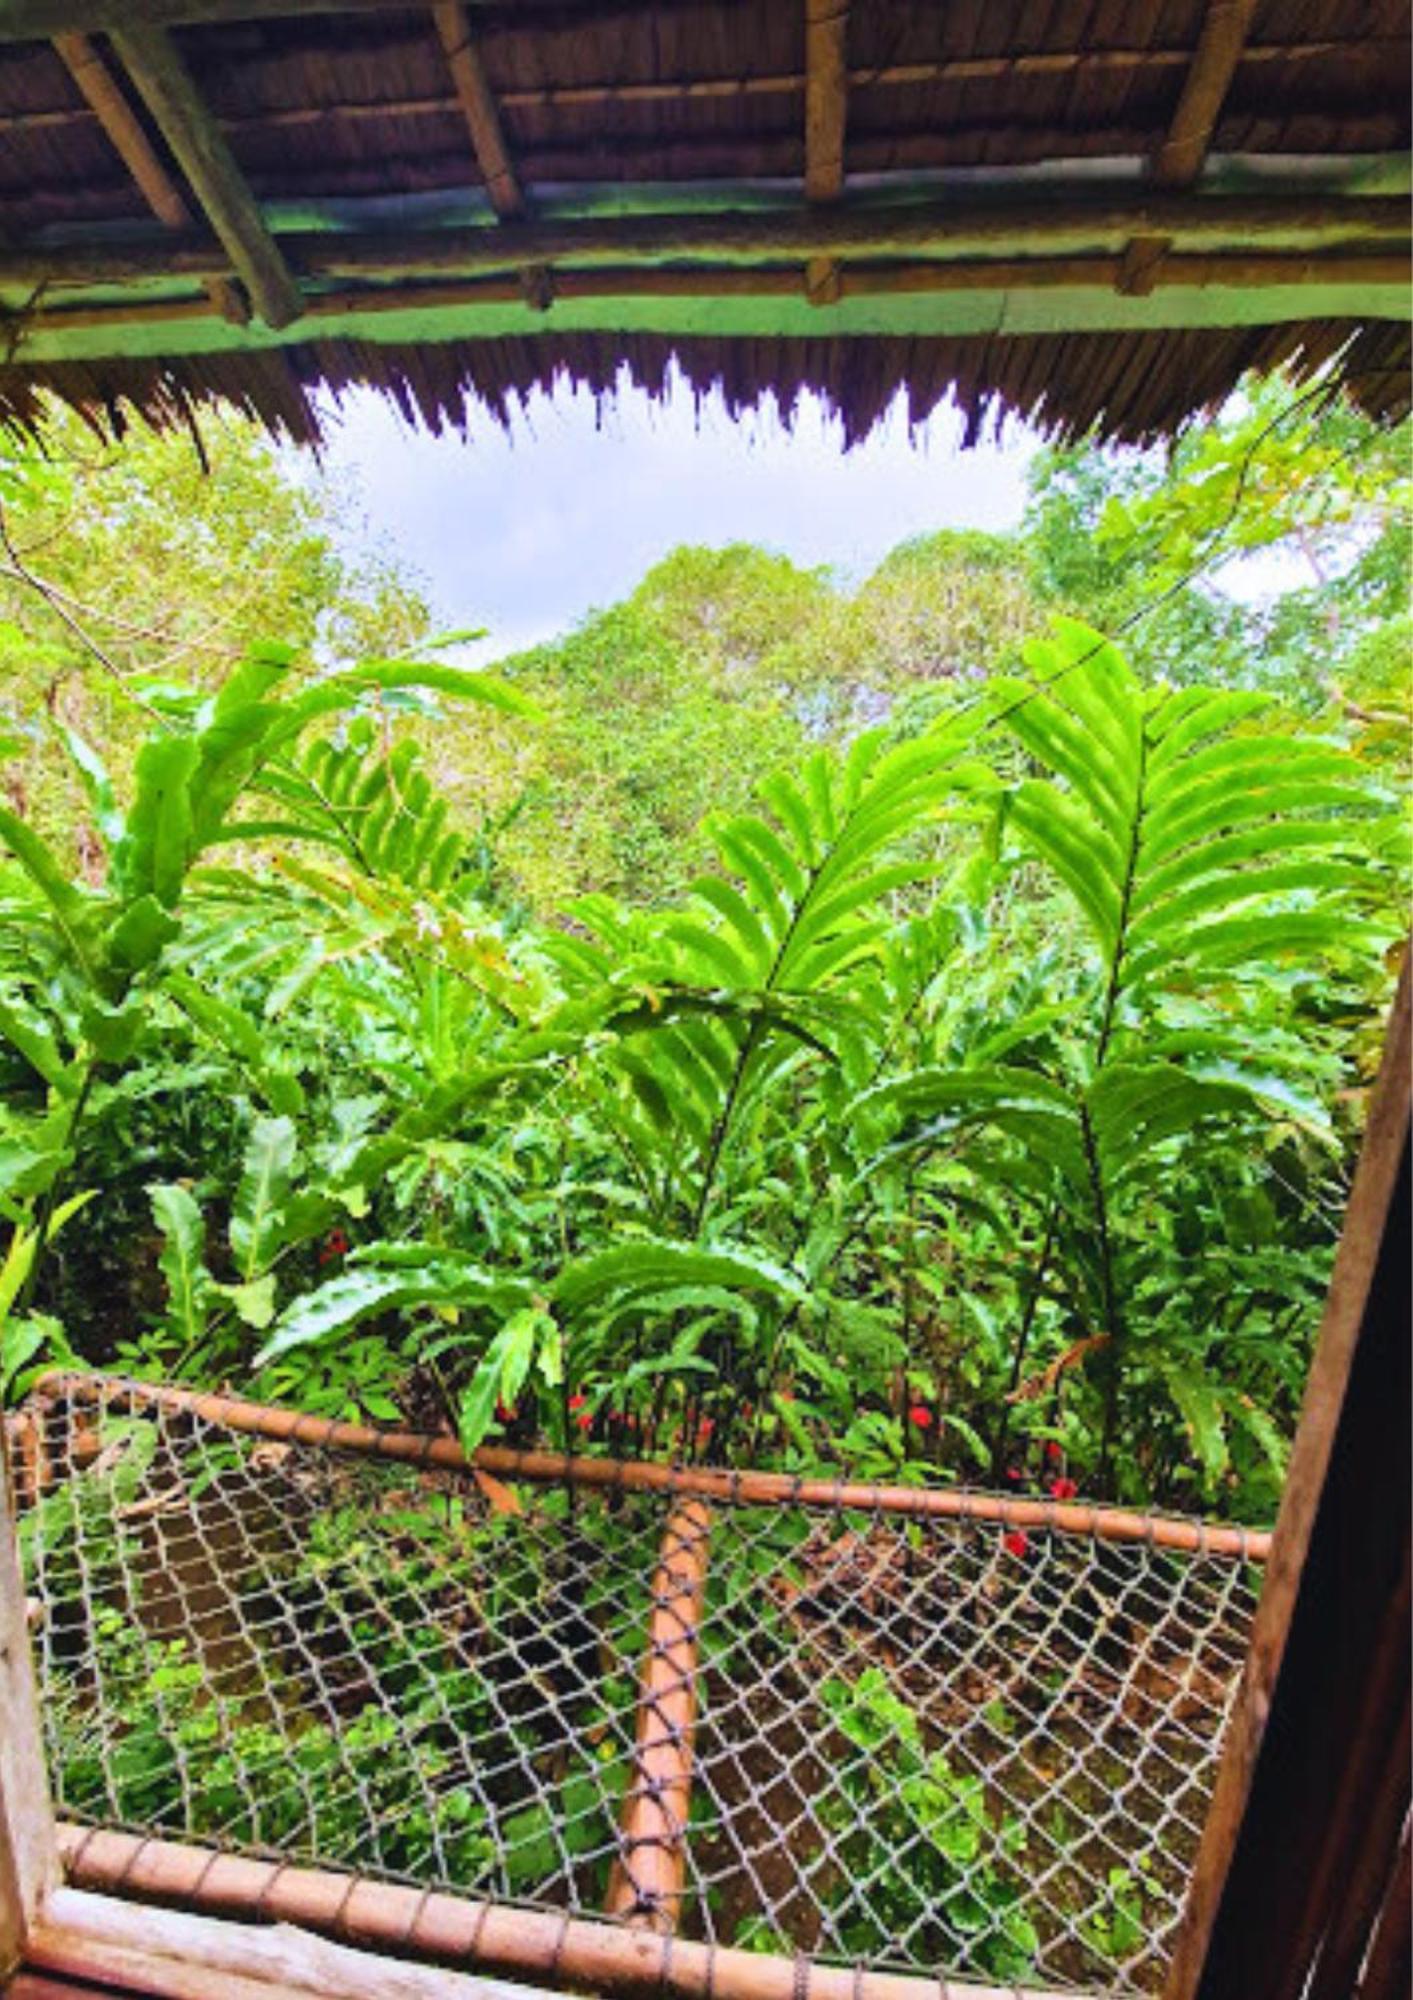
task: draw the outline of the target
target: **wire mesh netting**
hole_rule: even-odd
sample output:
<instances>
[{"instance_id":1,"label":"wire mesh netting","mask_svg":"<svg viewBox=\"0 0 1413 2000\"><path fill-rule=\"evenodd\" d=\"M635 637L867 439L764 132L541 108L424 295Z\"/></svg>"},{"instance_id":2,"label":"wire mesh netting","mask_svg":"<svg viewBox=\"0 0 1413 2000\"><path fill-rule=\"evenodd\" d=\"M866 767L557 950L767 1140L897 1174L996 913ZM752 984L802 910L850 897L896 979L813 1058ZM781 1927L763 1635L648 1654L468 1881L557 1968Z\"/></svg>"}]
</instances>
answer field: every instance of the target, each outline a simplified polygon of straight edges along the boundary
<instances>
[{"instance_id":1,"label":"wire mesh netting","mask_svg":"<svg viewBox=\"0 0 1413 2000\"><path fill-rule=\"evenodd\" d=\"M588 1916L675 1923L681 1936L868 1967L1143 1992L1159 1986L1213 1779L1218 1738L1244 1654L1259 1572L1231 1554L867 1508L692 1501L664 1493L515 1484L252 1436L124 1385L88 1383L81 1396L37 1396L14 1424L9 1453L55 1796L65 1817ZM672 1854L677 1887L664 1899L654 1863Z\"/></svg>"}]
</instances>

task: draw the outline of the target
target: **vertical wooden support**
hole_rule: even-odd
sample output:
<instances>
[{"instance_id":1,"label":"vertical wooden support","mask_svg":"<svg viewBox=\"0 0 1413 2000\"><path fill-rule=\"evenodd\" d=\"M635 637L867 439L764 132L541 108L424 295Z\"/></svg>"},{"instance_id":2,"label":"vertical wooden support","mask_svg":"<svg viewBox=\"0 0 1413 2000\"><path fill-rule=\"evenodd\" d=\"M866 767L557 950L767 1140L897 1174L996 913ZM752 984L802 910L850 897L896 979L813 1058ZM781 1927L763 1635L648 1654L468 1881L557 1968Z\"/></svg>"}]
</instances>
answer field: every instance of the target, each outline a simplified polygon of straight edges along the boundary
<instances>
[{"instance_id":1,"label":"vertical wooden support","mask_svg":"<svg viewBox=\"0 0 1413 2000\"><path fill-rule=\"evenodd\" d=\"M523 191L512 162L493 95L471 32L466 9L458 0L445 0L432 8L433 19L470 135L475 156L490 200L499 218L519 215L525 207Z\"/></svg>"},{"instance_id":2,"label":"vertical wooden support","mask_svg":"<svg viewBox=\"0 0 1413 2000\"><path fill-rule=\"evenodd\" d=\"M825 204L839 200L844 190L844 153L848 84L846 53L848 0L805 0L805 195L810 203ZM809 304L820 306L836 303L841 294L841 272L837 259L813 258L806 266L805 293Z\"/></svg>"},{"instance_id":3,"label":"vertical wooden support","mask_svg":"<svg viewBox=\"0 0 1413 2000\"><path fill-rule=\"evenodd\" d=\"M11 1507L7 1444L0 1426L0 1985L17 1964L41 1895L58 1880L56 1836L43 1759L38 1706L29 1646L27 1610L18 1561Z\"/></svg>"},{"instance_id":4,"label":"vertical wooden support","mask_svg":"<svg viewBox=\"0 0 1413 2000\"><path fill-rule=\"evenodd\" d=\"M1174 115L1151 164L1151 179L1158 188L1177 190L1191 187L1201 175L1220 114L1249 35L1258 0L1209 0L1202 28ZM1132 238L1123 257L1116 289L1126 296L1146 296L1154 290L1161 265L1173 246L1170 236L1150 236Z\"/></svg>"},{"instance_id":5,"label":"vertical wooden support","mask_svg":"<svg viewBox=\"0 0 1413 2000\"><path fill-rule=\"evenodd\" d=\"M1201 173L1232 80L1246 45L1259 0L1209 0L1199 39L1172 122L1153 164L1153 180L1169 190L1191 186Z\"/></svg>"},{"instance_id":6,"label":"vertical wooden support","mask_svg":"<svg viewBox=\"0 0 1413 2000\"><path fill-rule=\"evenodd\" d=\"M1408 1807L1410 1473L1409 1404L1413 1389L1410 1280L1410 1072L1413 1065L1413 963L1405 962L1349 1204L1253 1629L1165 1991L1168 2000L1222 2000L1237 1994L1284 2000L1306 1995L1345 1999L1398 1867L1397 1845Z\"/></svg>"},{"instance_id":7,"label":"vertical wooden support","mask_svg":"<svg viewBox=\"0 0 1413 2000\"><path fill-rule=\"evenodd\" d=\"M697 1707L698 1630L703 1612L712 1511L703 1499L678 1500L668 1515L653 1581L653 1603L638 1706L633 1778L626 1795L620 1834L620 1857L614 1869L607 1904L608 1912L667 1935L677 1930L683 1896L692 1772L692 1743Z\"/></svg>"},{"instance_id":8,"label":"vertical wooden support","mask_svg":"<svg viewBox=\"0 0 1413 2000\"><path fill-rule=\"evenodd\" d=\"M134 20L110 36L111 45L141 95L206 218L224 248L261 318L274 329L297 321L304 309L299 289L216 122L200 96L175 45L165 30Z\"/></svg>"},{"instance_id":9,"label":"vertical wooden support","mask_svg":"<svg viewBox=\"0 0 1413 2000\"><path fill-rule=\"evenodd\" d=\"M190 229L193 216L170 174L160 161L141 124L91 39L81 33L56 36L53 47L155 216L170 230ZM210 277L203 286L215 309L229 322L242 325L250 320L249 308L237 287L225 278Z\"/></svg>"}]
</instances>

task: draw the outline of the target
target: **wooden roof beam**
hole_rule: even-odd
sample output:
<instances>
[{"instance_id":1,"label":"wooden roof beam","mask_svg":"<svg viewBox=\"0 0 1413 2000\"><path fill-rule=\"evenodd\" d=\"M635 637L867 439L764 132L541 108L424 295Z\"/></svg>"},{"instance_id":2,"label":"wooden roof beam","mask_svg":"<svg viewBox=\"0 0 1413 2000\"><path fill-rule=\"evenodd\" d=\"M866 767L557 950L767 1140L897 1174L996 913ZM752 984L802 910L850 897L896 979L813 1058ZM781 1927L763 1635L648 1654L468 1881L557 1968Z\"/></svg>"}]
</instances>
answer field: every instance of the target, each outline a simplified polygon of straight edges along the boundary
<instances>
[{"instance_id":1,"label":"wooden roof beam","mask_svg":"<svg viewBox=\"0 0 1413 2000\"><path fill-rule=\"evenodd\" d=\"M1258 0L1209 0L1199 38L1172 121L1151 163L1151 180L1162 189L1189 189L1200 177L1229 88L1248 41ZM1126 295L1145 296L1153 291L1163 262L1173 247L1171 238L1157 235L1136 236L1127 247L1117 288Z\"/></svg>"},{"instance_id":2,"label":"wooden roof beam","mask_svg":"<svg viewBox=\"0 0 1413 2000\"><path fill-rule=\"evenodd\" d=\"M1190 187L1199 178L1233 78L1248 40L1259 0L1209 0L1198 44L1171 124L1152 164L1152 178L1158 186L1173 189Z\"/></svg>"},{"instance_id":3,"label":"wooden roof beam","mask_svg":"<svg viewBox=\"0 0 1413 2000\"><path fill-rule=\"evenodd\" d=\"M86 35L71 34L55 37L54 47L84 99L156 217L171 231L191 231L194 220L191 210L151 144L141 124L93 42ZM203 280L203 287L216 310L233 325L249 322L250 309L239 288L226 278L213 276Z\"/></svg>"},{"instance_id":4,"label":"wooden roof beam","mask_svg":"<svg viewBox=\"0 0 1413 2000\"><path fill-rule=\"evenodd\" d=\"M805 0L806 48L805 98L805 194L812 203L839 200L844 188L844 145L848 84L846 53L848 0Z\"/></svg>"},{"instance_id":5,"label":"wooden roof beam","mask_svg":"<svg viewBox=\"0 0 1413 2000\"><path fill-rule=\"evenodd\" d=\"M848 0L805 0L806 61L805 80L805 195L811 204L827 204L839 201L844 191L844 147L849 79L846 58ZM838 259L818 257L807 260L804 277L805 296L813 306L828 306L841 297L841 267Z\"/></svg>"},{"instance_id":6,"label":"wooden roof beam","mask_svg":"<svg viewBox=\"0 0 1413 2000\"><path fill-rule=\"evenodd\" d=\"M1083 202L1059 190L1042 201L913 203L874 207L726 214L705 213L552 219L487 226L281 232L278 247L304 276L326 279L429 275L482 276L535 264L586 268L668 262L805 262L808 258L876 259L973 253L1006 256L1115 251L1137 235L1168 235L1192 250L1246 249L1271 243L1309 255L1339 246L1367 252L1386 246L1404 254L1409 230L1407 203L1401 196L1151 196L1142 200ZM0 245L0 286L105 285L227 272L229 255L217 239L173 238L167 243L114 237L98 242Z\"/></svg>"},{"instance_id":7,"label":"wooden roof beam","mask_svg":"<svg viewBox=\"0 0 1413 2000\"><path fill-rule=\"evenodd\" d=\"M299 289L222 134L165 29L134 22L111 35L112 47L143 99L205 216L247 291L257 313L270 327L281 328L302 316L303 304Z\"/></svg>"},{"instance_id":8,"label":"wooden roof beam","mask_svg":"<svg viewBox=\"0 0 1413 2000\"><path fill-rule=\"evenodd\" d=\"M521 215L525 206L524 194L507 147L497 108L472 33L466 7L458 0L444 0L432 8L433 19L471 138L473 149L488 195L497 215L503 218Z\"/></svg>"}]
</instances>

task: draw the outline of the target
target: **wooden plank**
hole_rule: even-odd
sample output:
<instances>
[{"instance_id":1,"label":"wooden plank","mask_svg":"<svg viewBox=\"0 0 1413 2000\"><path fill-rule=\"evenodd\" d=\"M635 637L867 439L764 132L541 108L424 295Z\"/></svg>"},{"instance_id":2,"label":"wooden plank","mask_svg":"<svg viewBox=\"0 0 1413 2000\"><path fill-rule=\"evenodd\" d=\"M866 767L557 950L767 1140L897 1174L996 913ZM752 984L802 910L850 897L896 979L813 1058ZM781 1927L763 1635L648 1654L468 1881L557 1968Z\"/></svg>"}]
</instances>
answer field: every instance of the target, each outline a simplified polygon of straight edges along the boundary
<instances>
[{"instance_id":1,"label":"wooden plank","mask_svg":"<svg viewBox=\"0 0 1413 2000\"><path fill-rule=\"evenodd\" d=\"M805 194L810 202L833 202L842 195L844 186L844 148L848 86L846 51L848 0L805 0L806 69L805 74Z\"/></svg>"},{"instance_id":2,"label":"wooden plank","mask_svg":"<svg viewBox=\"0 0 1413 2000\"><path fill-rule=\"evenodd\" d=\"M273 328L284 327L300 317L303 309L299 290L213 117L204 104L174 44L163 29L134 22L111 35L112 46L142 96L204 214L261 317Z\"/></svg>"},{"instance_id":3,"label":"wooden plank","mask_svg":"<svg viewBox=\"0 0 1413 2000\"><path fill-rule=\"evenodd\" d=\"M507 217L521 213L526 203L506 144L497 108L474 39L466 7L457 0L446 0L432 8L434 24L455 85L457 96L471 137L474 154L490 200L498 216Z\"/></svg>"},{"instance_id":4,"label":"wooden plank","mask_svg":"<svg viewBox=\"0 0 1413 2000\"><path fill-rule=\"evenodd\" d=\"M0 42L50 39L62 33L116 32L130 25L139 8L138 0L0 0ZM304 15L386 11L395 0L139 0L143 25L162 28L287 17L296 12Z\"/></svg>"},{"instance_id":5,"label":"wooden plank","mask_svg":"<svg viewBox=\"0 0 1413 2000\"><path fill-rule=\"evenodd\" d=\"M1408 1555L1407 1398L1409 1343L1406 1188L1409 1170L1410 1066L1413 1062L1413 973L1405 960L1266 1569L1264 1586L1165 1991L1168 2000L1190 2000L1256 1990L1272 1996L1285 1990L1276 1971L1305 1925L1312 1882L1320 1872L1320 1838L1344 1770L1362 1742L1362 1710L1374 1681L1392 1597ZM1407 1674L1406 1650L1393 1663Z\"/></svg>"},{"instance_id":6,"label":"wooden plank","mask_svg":"<svg viewBox=\"0 0 1413 2000\"><path fill-rule=\"evenodd\" d=\"M10 1503L9 1446L4 1427L0 1427L0 1980L18 1964L39 1899L57 1878L56 1836L43 1760L38 1704L29 1643L27 1605L18 1560Z\"/></svg>"},{"instance_id":7,"label":"wooden plank","mask_svg":"<svg viewBox=\"0 0 1413 2000\"><path fill-rule=\"evenodd\" d=\"M610 1913L668 1935L676 1931L683 1899L692 1777L692 1745L697 1709L698 1628L703 1614L712 1512L701 1499L677 1502L668 1514L652 1586L653 1601L638 1704L632 1779L624 1803L620 1847L606 1906Z\"/></svg>"},{"instance_id":8,"label":"wooden plank","mask_svg":"<svg viewBox=\"0 0 1413 2000\"><path fill-rule=\"evenodd\" d=\"M193 215L92 41L86 36L74 34L55 37L54 47L79 90L153 212L168 230L187 231L193 226ZM249 308L236 286L224 277L210 276L202 283L213 306L231 323L241 324L249 321Z\"/></svg>"},{"instance_id":9,"label":"wooden plank","mask_svg":"<svg viewBox=\"0 0 1413 2000\"><path fill-rule=\"evenodd\" d=\"M443 274L465 277L515 271L526 265L623 266L666 261L803 263L811 258L879 259L922 255L1119 253L1135 236L1162 236L1193 250L1248 249L1274 237L1281 255L1351 246L1367 251L1386 244L1401 252L1409 239L1408 205L1402 196L1156 196L1126 201L1098 200L1083 190L1057 187L1050 199L978 204L960 200L857 209L842 207L731 215L658 215L504 223L498 227L280 233L277 250L300 272L324 278ZM0 285L101 285L225 274L235 261L217 239L174 236L168 241L0 247Z\"/></svg>"},{"instance_id":10,"label":"wooden plank","mask_svg":"<svg viewBox=\"0 0 1413 2000\"><path fill-rule=\"evenodd\" d=\"M70 1887L51 1892L27 1949L28 1963L76 1976L86 1976L124 1983L132 1992L168 2000L531 2000L531 1989L478 1974L432 1969L338 1944L288 1924L236 1924L197 1914L142 1905Z\"/></svg>"},{"instance_id":11,"label":"wooden plank","mask_svg":"<svg viewBox=\"0 0 1413 2000\"><path fill-rule=\"evenodd\" d=\"M1200 176L1229 87L1245 49L1259 0L1209 0L1197 47L1171 124L1153 163L1153 179L1158 186L1176 189L1192 185Z\"/></svg>"},{"instance_id":12,"label":"wooden plank","mask_svg":"<svg viewBox=\"0 0 1413 2000\"><path fill-rule=\"evenodd\" d=\"M1370 1953L1361 1974L1355 2000L1405 2000L1413 1985L1413 1827L1404 1825L1398 1855Z\"/></svg>"}]
</instances>

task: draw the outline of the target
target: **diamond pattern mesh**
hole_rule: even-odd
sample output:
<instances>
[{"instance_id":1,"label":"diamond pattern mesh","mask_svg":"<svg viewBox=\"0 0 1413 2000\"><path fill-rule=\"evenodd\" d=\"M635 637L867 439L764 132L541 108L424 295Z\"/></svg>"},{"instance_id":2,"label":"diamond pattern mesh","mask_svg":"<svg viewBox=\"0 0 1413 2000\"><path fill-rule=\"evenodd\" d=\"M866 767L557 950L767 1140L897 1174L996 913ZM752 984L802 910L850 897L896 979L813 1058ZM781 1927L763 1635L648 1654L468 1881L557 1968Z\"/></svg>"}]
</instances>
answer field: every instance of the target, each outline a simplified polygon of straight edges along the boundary
<instances>
[{"instance_id":1,"label":"diamond pattern mesh","mask_svg":"<svg viewBox=\"0 0 1413 2000\"><path fill-rule=\"evenodd\" d=\"M1219 1735L1244 1655L1258 1572L1233 1557L879 1510L721 1502L674 1512L671 1495L499 1483L250 1436L112 1383L77 1400L37 1396L12 1423L9 1454L55 1796L65 1817L588 1916L630 1911L642 1864L643 1747L691 1743L678 1927L685 1937L885 1969L1141 1993L1159 1988L1210 1791ZM695 1732L637 1710L654 1643L681 1683L695 1656ZM684 1551L705 1559L705 1598L696 1621L678 1570ZM686 1518L699 1551L662 1540Z\"/></svg>"}]
</instances>

